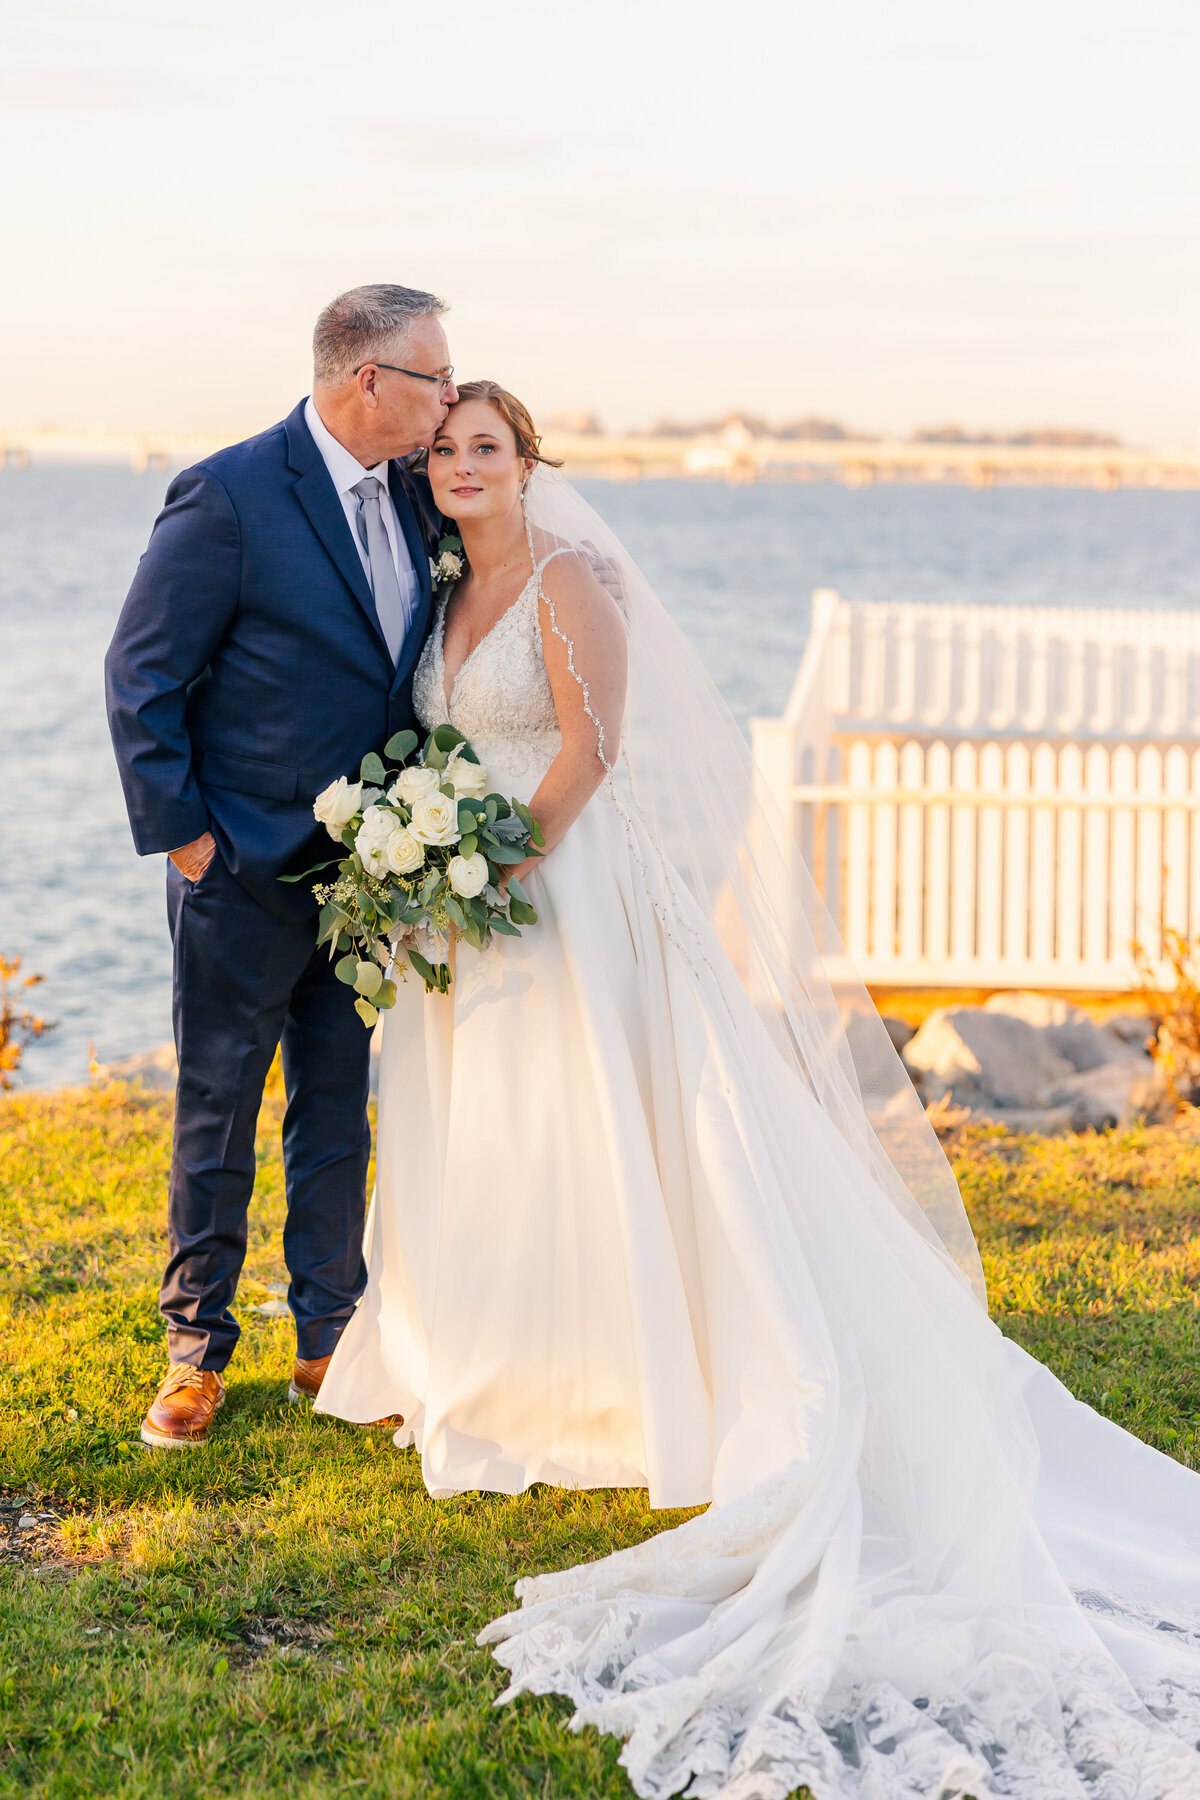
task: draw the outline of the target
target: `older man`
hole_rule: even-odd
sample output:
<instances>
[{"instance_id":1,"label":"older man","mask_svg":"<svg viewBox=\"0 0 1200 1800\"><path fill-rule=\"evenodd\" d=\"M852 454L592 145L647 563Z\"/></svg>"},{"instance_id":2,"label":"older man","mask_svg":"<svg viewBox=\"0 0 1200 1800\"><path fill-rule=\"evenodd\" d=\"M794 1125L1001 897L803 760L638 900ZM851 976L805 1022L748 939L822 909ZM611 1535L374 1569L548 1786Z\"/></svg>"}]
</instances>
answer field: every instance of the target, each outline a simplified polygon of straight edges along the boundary
<instances>
[{"instance_id":1,"label":"older man","mask_svg":"<svg viewBox=\"0 0 1200 1800\"><path fill-rule=\"evenodd\" d=\"M316 792L412 721L411 679L431 618L429 552L439 526L425 480L398 462L430 444L456 397L437 297L390 284L344 293L321 312L314 334L314 391L282 423L183 472L172 483L117 625L106 663L109 721L137 852L168 854L167 899L174 954L173 1012L180 1073L168 1205L170 1254L160 1291L171 1365L141 1428L142 1441L161 1448L201 1444L224 1397L223 1375L240 1331L231 1309L245 1252L257 1120L267 1071L280 1043L288 1104L283 1129L288 1212L284 1240L298 1348L289 1397L311 1397L365 1282L362 1241L368 1156L369 1039L325 953L316 951L316 908L308 887L278 881L328 857L329 842L310 810Z\"/></svg>"}]
</instances>

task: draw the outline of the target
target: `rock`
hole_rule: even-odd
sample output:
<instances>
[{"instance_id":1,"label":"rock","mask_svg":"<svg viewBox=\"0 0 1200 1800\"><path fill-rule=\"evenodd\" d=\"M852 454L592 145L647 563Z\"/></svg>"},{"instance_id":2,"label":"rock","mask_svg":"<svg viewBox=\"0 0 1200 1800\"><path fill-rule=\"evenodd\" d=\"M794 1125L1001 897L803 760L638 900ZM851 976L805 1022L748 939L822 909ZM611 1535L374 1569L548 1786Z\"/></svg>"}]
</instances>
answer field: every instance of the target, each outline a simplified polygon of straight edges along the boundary
<instances>
[{"instance_id":1,"label":"rock","mask_svg":"<svg viewBox=\"0 0 1200 1800\"><path fill-rule=\"evenodd\" d=\"M1139 1123L1153 1125L1174 1123L1178 1108L1177 1098L1169 1089L1165 1078L1159 1069L1152 1067L1152 1073L1140 1077L1130 1088L1125 1111L1120 1120L1122 1125Z\"/></svg>"},{"instance_id":2,"label":"rock","mask_svg":"<svg viewBox=\"0 0 1200 1800\"><path fill-rule=\"evenodd\" d=\"M1085 1073L1139 1052L1137 1048L1107 1026L1099 1026L1081 1009L1059 998L1033 992L1017 991L992 995L985 1004L985 1011L1021 1019L1042 1031L1048 1043L1079 1072Z\"/></svg>"},{"instance_id":3,"label":"rock","mask_svg":"<svg viewBox=\"0 0 1200 1800\"><path fill-rule=\"evenodd\" d=\"M1076 1129L1076 1109L1071 1103L1055 1107L1037 1108L983 1107L971 1110L970 1123L991 1123L1004 1126L1008 1131L1044 1136L1061 1135Z\"/></svg>"},{"instance_id":4,"label":"rock","mask_svg":"<svg viewBox=\"0 0 1200 1800\"><path fill-rule=\"evenodd\" d=\"M177 1061L174 1044L165 1044L154 1050L125 1058L108 1066L103 1072L110 1078L161 1091L174 1091L177 1083Z\"/></svg>"},{"instance_id":5,"label":"rock","mask_svg":"<svg viewBox=\"0 0 1200 1800\"><path fill-rule=\"evenodd\" d=\"M1131 1092L1153 1075L1153 1065L1148 1057L1130 1052L1121 1059L1081 1072L1070 1078L1052 1096L1054 1101L1069 1105L1073 1110L1073 1130L1106 1129L1118 1125L1129 1117Z\"/></svg>"},{"instance_id":6,"label":"rock","mask_svg":"<svg viewBox=\"0 0 1200 1800\"><path fill-rule=\"evenodd\" d=\"M1053 1105L1052 1095L1077 1073L1074 1065L1048 1042L1045 1031L1008 1012L968 1006L936 1009L929 1016L902 1052L906 1066L920 1074L922 1095L933 1102L949 1092L956 1104L992 1108L1044 1109Z\"/></svg>"},{"instance_id":7,"label":"rock","mask_svg":"<svg viewBox=\"0 0 1200 1800\"><path fill-rule=\"evenodd\" d=\"M891 1015L881 1015L883 1024L894 1049L900 1053L916 1034L916 1029L905 1021Z\"/></svg>"},{"instance_id":8,"label":"rock","mask_svg":"<svg viewBox=\"0 0 1200 1800\"><path fill-rule=\"evenodd\" d=\"M111 1064L98 1066L97 1073L101 1080L121 1080L153 1090L173 1092L177 1084L177 1060L174 1044L165 1044L153 1050L125 1058ZM378 1094L379 1055L381 1044L381 1025L377 1025L372 1033L370 1075L371 1093Z\"/></svg>"},{"instance_id":9,"label":"rock","mask_svg":"<svg viewBox=\"0 0 1200 1800\"><path fill-rule=\"evenodd\" d=\"M1147 1041L1153 1038L1158 1028L1159 1020L1146 1014L1126 1014L1115 1014L1103 1022L1103 1030L1113 1034L1130 1047L1141 1052L1146 1053Z\"/></svg>"},{"instance_id":10,"label":"rock","mask_svg":"<svg viewBox=\"0 0 1200 1800\"><path fill-rule=\"evenodd\" d=\"M30 1530L35 1528L37 1521L33 1515L27 1513L22 1515L18 1520L18 1530Z\"/></svg>"},{"instance_id":11,"label":"rock","mask_svg":"<svg viewBox=\"0 0 1200 1800\"><path fill-rule=\"evenodd\" d=\"M250 1309L253 1314L269 1319L282 1318L288 1317L290 1310L286 1301L274 1299L255 1306Z\"/></svg>"}]
</instances>

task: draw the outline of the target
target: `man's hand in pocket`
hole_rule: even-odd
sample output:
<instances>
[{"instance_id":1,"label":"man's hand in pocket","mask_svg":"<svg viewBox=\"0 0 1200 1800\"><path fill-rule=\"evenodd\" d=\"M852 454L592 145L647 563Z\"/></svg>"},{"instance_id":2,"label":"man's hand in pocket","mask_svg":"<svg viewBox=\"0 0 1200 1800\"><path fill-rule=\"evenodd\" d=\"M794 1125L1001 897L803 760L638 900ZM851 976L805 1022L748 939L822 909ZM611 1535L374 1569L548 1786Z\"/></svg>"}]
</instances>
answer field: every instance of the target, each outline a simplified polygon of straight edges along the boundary
<instances>
[{"instance_id":1,"label":"man's hand in pocket","mask_svg":"<svg viewBox=\"0 0 1200 1800\"><path fill-rule=\"evenodd\" d=\"M184 877L194 883L205 873L215 853L215 841L211 832L205 832L202 836L170 853L170 860Z\"/></svg>"}]
</instances>

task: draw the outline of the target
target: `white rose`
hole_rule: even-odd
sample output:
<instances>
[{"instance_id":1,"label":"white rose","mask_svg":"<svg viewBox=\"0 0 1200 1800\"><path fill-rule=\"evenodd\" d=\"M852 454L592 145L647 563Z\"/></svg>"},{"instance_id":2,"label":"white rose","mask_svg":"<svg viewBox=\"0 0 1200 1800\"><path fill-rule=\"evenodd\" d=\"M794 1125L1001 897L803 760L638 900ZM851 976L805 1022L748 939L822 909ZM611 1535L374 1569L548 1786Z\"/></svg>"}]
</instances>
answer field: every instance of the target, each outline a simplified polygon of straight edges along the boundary
<instances>
[{"instance_id":1,"label":"white rose","mask_svg":"<svg viewBox=\"0 0 1200 1800\"><path fill-rule=\"evenodd\" d=\"M417 766L403 769L387 796L393 804L402 803L410 807L419 800L438 791L442 778L438 770Z\"/></svg>"},{"instance_id":2,"label":"white rose","mask_svg":"<svg viewBox=\"0 0 1200 1800\"><path fill-rule=\"evenodd\" d=\"M447 551L442 554L440 561L442 573L450 579L456 581L461 578L463 571L463 561L457 554Z\"/></svg>"},{"instance_id":3,"label":"white rose","mask_svg":"<svg viewBox=\"0 0 1200 1800\"><path fill-rule=\"evenodd\" d=\"M410 827L411 834L422 843L437 846L446 846L459 842L460 834L457 824L457 802L437 791L416 801L413 806Z\"/></svg>"},{"instance_id":4,"label":"white rose","mask_svg":"<svg viewBox=\"0 0 1200 1800\"><path fill-rule=\"evenodd\" d=\"M480 894L487 885L489 878L488 861L481 853L477 852L468 857L457 855L450 860L447 872L449 883L454 892L464 898L472 898Z\"/></svg>"},{"instance_id":5,"label":"white rose","mask_svg":"<svg viewBox=\"0 0 1200 1800\"><path fill-rule=\"evenodd\" d=\"M488 791L488 779L486 771L481 765L456 755L446 766L444 775L452 783L456 798L483 798Z\"/></svg>"},{"instance_id":6,"label":"white rose","mask_svg":"<svg viewBox=\"0 0 1200 1800\"><path fill-rule=\"evenodd\" d=\"M383 853L390 872L400 875L410 874L422 865L425 854L423 845L408 828L402 827L388 838Z\"/></svg>"},{"instance_id":7,"label":"white rose","mask_svg":"<svg viewBox=\"0 0 1200 1800\"><path fill-rule=\"evenodd\" d=\"M316 819L325 826L331 838L340 843L342 830L359 810L362 796L362 782L350 784L345 777L340 777L319 794L313 804L313 812Z\"/></svg>"}]
</instances>

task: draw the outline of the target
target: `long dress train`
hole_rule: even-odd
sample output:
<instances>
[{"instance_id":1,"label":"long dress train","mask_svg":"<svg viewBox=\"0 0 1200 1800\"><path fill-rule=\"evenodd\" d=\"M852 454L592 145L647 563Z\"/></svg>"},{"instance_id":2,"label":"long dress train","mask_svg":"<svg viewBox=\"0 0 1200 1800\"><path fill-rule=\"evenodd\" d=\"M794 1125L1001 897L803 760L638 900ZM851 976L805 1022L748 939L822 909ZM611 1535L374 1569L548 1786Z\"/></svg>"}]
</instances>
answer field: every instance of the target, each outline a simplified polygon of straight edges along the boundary
<instances>
[{"instance_id":1,"label":"long dress train","mask_svg":"<svg viewBox=\"0 0 1200 1800\"><path fill-rule=\"evenodd\" d=\"M318 1409L356 1420L401 1413L431 1492L519 1491L535 1480L575 1486L645 1485L656 1507L715 1502L705 1514L628 1552L519 1584L522 1606L483 1633L520 1690L568 1694L582 1723L627 1737L622 1759L639 1794L780 1800L804 1782L822 1800L1008 1795L1043 1800L1200 1800L1200 1479L1083 1407L990 1323L963 1276L895 1208L776 1049L715 935L633 813L603 788L527 885L540 923L479 955L460 943L448 998L408 983L387 1022L382 1056L376 1190L368 1230L369 1285L325 1376ZM543 660L537 576L444 691L444 601L417 675L416 702L426 727L448 718L473 741L496 791L529 799L561 743Z\"/></svg>"}]
</instances>

